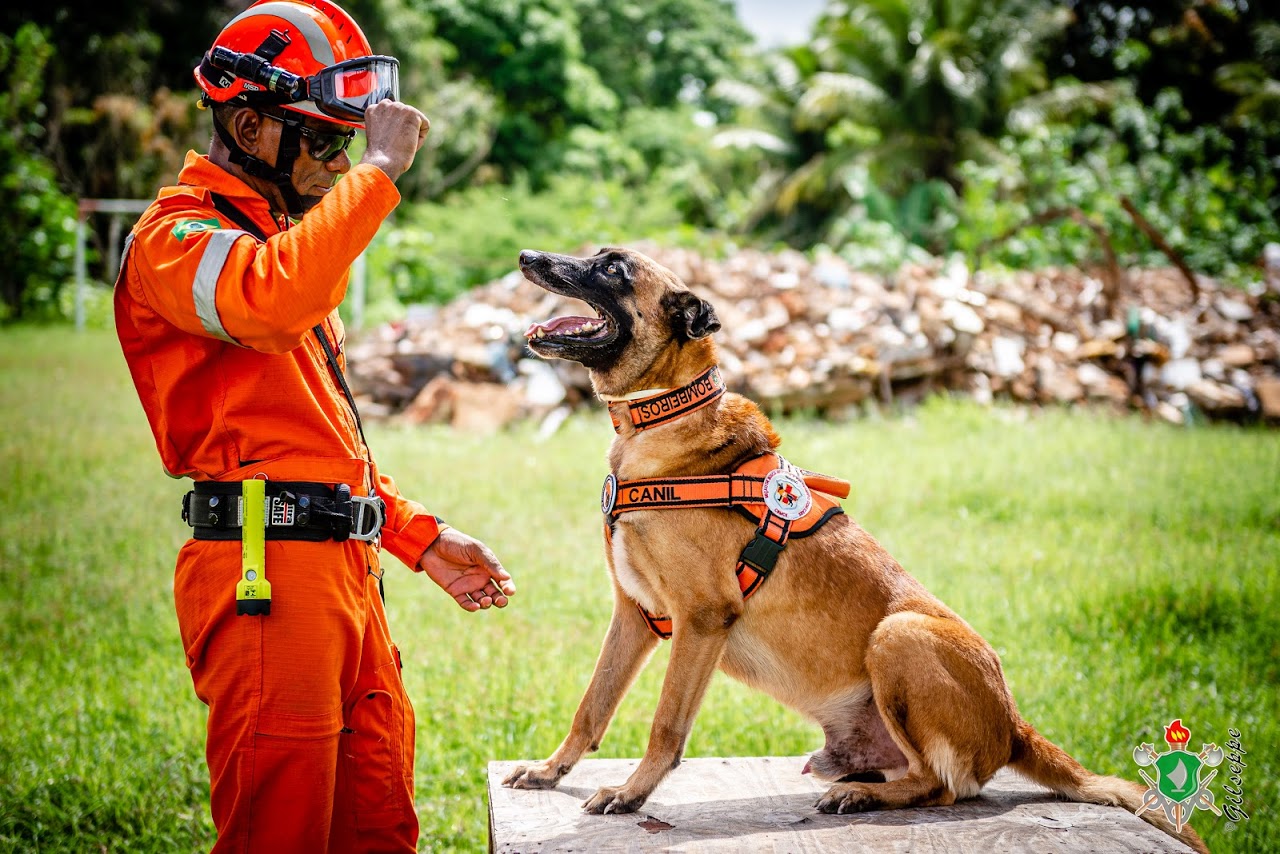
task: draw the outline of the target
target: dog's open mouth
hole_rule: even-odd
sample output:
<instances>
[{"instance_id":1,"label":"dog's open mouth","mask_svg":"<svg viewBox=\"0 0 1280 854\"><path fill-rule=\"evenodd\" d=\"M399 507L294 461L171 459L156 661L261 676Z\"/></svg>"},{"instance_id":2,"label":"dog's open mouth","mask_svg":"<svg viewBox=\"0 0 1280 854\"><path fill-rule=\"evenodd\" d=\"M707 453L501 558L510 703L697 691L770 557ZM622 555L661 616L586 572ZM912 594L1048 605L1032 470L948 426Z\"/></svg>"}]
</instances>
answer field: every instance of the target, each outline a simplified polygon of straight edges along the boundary
<instances>
[{"instance_id":1,"label":"dog's open mouth","mask_svg":"<svg viewBox=\"0 0 1280 854\"><path fill-rule=\"evenodd\" d=\"M608 320L604 317L562 316L553 318L542 323L534 323L526 330L525 335L530 342L547 342L570 341L587 342L595 340L602 340L609 336L610 328Z\"/></svg>"},{"instance_id":2,"label":"dog's open mouth","mask_svg":"<svg viewBox=\"0 0 1280 854\"><path fill-rule=\"evenodd\" d=\"M543 357L569 359L589 366L596 364L617 345L621 337L626 334L627 316L616 303L617 299L608 286L595 281L592 261L533 250L525 250L520 253L520 269L528 281L549 292L564 298L570 303L557 310L578 313L556 316L544 321L532 323L524 333L530 350Z\"/></svg>"}]
</instances>

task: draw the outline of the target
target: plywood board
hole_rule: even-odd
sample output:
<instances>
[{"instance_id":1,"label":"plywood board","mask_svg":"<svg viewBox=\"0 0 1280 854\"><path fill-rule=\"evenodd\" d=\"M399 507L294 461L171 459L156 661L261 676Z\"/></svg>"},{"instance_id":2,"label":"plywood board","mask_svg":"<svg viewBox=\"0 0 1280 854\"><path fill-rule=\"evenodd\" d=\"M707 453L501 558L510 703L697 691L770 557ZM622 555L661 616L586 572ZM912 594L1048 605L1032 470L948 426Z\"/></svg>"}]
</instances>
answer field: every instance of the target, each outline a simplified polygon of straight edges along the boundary
<instances>
[{"instance_id":1,"label":"plywood board","mask_svg":"<svg viewBox=\"0 0 1280 854\"><path fill-rule=\"evenodd\" d=\"M1120 808L1066 802L1007 770L998 773L978 798L952 806L835 816L818 813L813 806L826 785L800 773L806 757L771 757L765 758L687 759L664 782L639 812L627 815L596 816L583 813L580 805L601 786L622 784L639 760L607 759L583 761L552 790L515 790L501 787L501 780L521 762L492 762L488 769L491 850L500 854L568 852L687 852L693 854L756 852L779 854L842 852L898 852L918 854L937 852L1025 852L1039 854L1097 851L1138 854L1191 851L1186 846Z\"/></svg>"}]
</instances>

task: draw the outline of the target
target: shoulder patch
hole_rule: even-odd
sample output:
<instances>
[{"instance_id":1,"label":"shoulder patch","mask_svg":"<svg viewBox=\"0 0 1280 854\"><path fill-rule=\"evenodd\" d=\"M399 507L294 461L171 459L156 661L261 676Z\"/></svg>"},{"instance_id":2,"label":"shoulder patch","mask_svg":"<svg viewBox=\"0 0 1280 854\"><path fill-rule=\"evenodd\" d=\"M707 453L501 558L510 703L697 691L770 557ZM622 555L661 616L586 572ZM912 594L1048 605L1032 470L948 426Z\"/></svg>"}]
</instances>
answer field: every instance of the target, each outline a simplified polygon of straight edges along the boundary
<instances>
[{"instance_id":1,"label":"shoulder patch","mask_svg":"<svg viewBox=\"0 0 1280 854\"><path fill-rule=\"evenodd\" d=\"M175 239L182 241L189 235L208 231L221 229L221 223L216 217L206 219L186 219L179 222L172 230L172 234Z\"/></svg>"}]
</instances>

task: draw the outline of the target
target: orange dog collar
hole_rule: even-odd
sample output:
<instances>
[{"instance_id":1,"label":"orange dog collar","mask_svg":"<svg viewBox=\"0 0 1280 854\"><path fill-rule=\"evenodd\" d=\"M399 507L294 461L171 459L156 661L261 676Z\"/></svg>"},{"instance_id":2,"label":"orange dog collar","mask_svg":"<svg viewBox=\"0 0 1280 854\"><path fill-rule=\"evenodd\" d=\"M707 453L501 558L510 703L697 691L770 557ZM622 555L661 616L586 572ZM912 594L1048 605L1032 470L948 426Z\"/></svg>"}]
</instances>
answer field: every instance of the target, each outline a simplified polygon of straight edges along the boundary
<instances>
[{"instance_id":1,"label":"orange dog collar","mask_svg":"<svg viewBox=\"0 0 1280 854\"><path fill-rule=\"evenodd\" d=\"M611 401L608 407L615 431L620 433L622 424L628 422L638 431L668 423L705 406L725 394L726 388L718 366L713 365L687 385L673 390L662 392L632 401Z\"/></svg>"}]
</instances>

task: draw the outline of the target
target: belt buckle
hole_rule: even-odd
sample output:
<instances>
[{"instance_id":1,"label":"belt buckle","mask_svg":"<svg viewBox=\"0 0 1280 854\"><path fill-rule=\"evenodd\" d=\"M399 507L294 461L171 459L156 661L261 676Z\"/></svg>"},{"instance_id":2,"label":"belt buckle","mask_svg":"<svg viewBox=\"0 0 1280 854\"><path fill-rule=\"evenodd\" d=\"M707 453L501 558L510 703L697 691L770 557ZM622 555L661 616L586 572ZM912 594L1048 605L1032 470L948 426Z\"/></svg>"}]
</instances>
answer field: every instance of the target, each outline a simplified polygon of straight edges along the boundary
<instances>
[{"instance_id":1,"label":"belt buckle","mask_svg":"<svg viewBox=\"0 0 1280 854\"><path fill-rule=\"evenodd\" d=\"M385 504L380 496L375 495L367 497L352 495L350 499L352 503L352 514L353 524L350 539L362 541L371 541L378 537L385 520Z\"/></svg>"}]
</instances>

